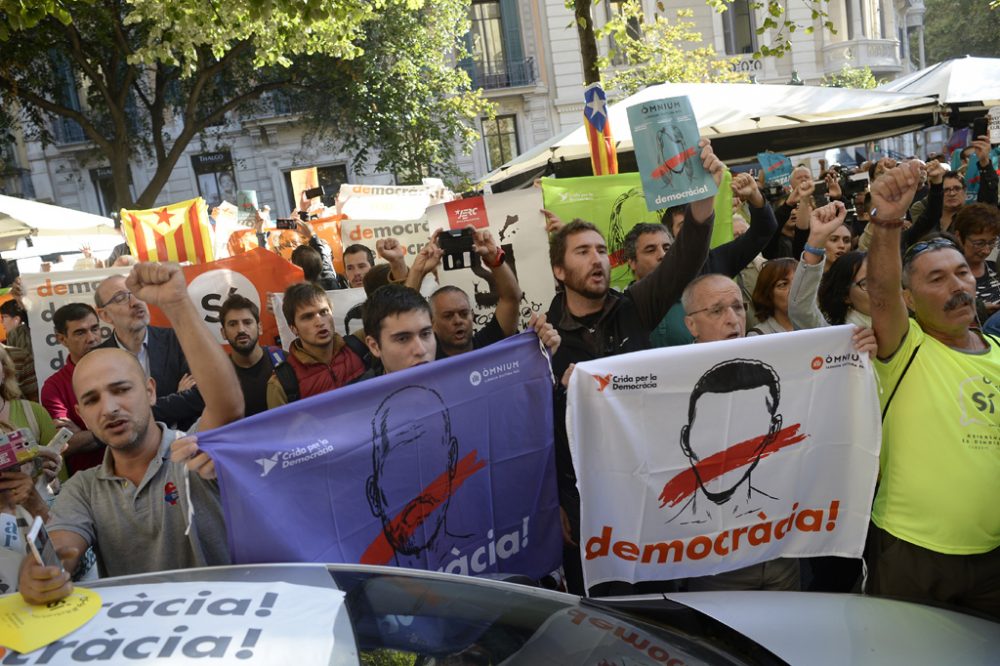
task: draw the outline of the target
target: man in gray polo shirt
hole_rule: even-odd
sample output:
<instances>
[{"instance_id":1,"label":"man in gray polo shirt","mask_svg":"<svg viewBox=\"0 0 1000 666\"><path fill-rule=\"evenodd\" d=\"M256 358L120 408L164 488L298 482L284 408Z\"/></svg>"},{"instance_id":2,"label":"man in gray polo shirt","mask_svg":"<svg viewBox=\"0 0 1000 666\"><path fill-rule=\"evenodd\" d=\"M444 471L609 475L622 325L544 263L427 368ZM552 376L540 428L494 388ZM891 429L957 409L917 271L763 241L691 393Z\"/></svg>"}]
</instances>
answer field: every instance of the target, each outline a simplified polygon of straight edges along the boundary
<instances>
[{"instance_id":1,"label":"man in gray polo shirt","mask_svg":"<svg viewBox=\"0 0 1000 666\"><path fill-rule=\"evenodd\" d=\"M108 447L102 465L76 474L66 484L55 502L47 528L67 571L39 566L29 554L22 563L19 579L20 593L29 603L47 603L67 596L73 588L68 573L76 568L80 555L93 545L102 575L124 575L229 562L217 485L194 474L190 476L190 500L195 509L189 534L185 534L189 500L184 491L184 464L169 462L171 442L183 434L153 420L151 407L156 401L156 382L146 376L136 357L123 349L94 349L77 364L72 381L79 413L90 431ZM188 294L183 274L177 264L136 264L125 286L137 298L160 307L171 322L206 401L199 427L203 430L217 427L242 417L242 394L232 365L203 322Z\"/></svg>"}]
</instances>

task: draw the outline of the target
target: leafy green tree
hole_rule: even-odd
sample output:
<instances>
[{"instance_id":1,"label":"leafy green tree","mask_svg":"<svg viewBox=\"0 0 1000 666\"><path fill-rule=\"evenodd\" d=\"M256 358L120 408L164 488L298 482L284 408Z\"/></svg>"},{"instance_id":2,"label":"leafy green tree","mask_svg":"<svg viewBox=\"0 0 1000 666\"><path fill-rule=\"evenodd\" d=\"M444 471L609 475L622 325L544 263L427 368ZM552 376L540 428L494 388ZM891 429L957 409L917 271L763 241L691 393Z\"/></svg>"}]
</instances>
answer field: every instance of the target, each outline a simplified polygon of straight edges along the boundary
<instances>
[{"instance_id":1,"label":"leafy green tree","mask_svg":"<svg viewBox=\"0 0 1000 666\"><path fill-rule=\"evenodd\" d=\"M387 148L379 158L381 167L405 172L421 159L433 161L439 157L426 143L414 142L411 118L388 119L402 107L397 91L416 96L411 115L432 130L432 149L454 137L469 142L468 123L489 108L457 73L454 78L453 54L459 51L468 24L456 17L463 0L213 0L105 0L93 3L82 0L0 0L0 24L7 26L6 39L0 46L0 106L19 105L21 124L27 135L49 142L68 130L81 134L110 165L117 201L124 206L151 207L188 145L210 127L226 123L227 114L255 108L268 93L306 102L322 94L330 113L313 121L348 119L361 127L346 140L364 155L370 140L384 141ZM148 186L132 200L129 184L129 160L142 154L156 165ZM48 12L27 20L8 11L11 3ZM396 34L392 29L410 30L410 35Z\"/></svg>"},{"instance_id":2,"label":"leafy green tree","mask_svg":"<svg viewBox=\"0 0 1000 666\"><path fill-rule=\"evenodd\" d=\"M981 0L925 0L924 30L925 52L927 63L932 64L952 58L968 55L984 57L1000 57L1000 11L996 10L997 2L990 6ZM911 52L917 53L917 46L911 37Z\"/></svg>"},{"instance_id":3,"label":"leafy green tree","mask_svg":"<svg viewBox=\"0 0 1000 666\"><path fill-rule=\"evenodd\" d=\"M875 89L879 84L870 68L866 66L859 68L854 68L844 65L840 72L823 77L820 82L821 86L832 87L863 89Z\"/></svg>"},{"instance_id":4,"label":"leafy green tree","mask_svg":"<svg viewBox=\"0 0 1000 666\"><path fill-rule=\"evenodd\" d=\"M608 88L630 95L649 85L668 82L747 82L748 75L735 72L732 65L739 62L740 58L719 58L712 46L702 46L702 35L694 29L696 24L689 20L694 14L691 10L679 10L673 22L657 12L651 21L647 21L639 0L631 0L622 6L622 11L597 32L599 39L610 35L613 46L607 55L599 59L599 67L606 72L613 61L623 59L628 65L614 71L605 81Z\"/></svg>"},{"instance_id":5,"label":"leafy green tree","mask_svg":"<svg viewBox=\"0 0 1000 666\"><path fill-rule=\"evenodd\" d=\"M355 152L354 165L374 164L375 170L393 172L400 183L420 182L420 177L435 176L453 179L462 177L453 163L456 143L467 153L481 136L471 121L478 116L492 116L493 107L479 90L471 92L468 74L455 64L456 43L468 30L468 3L461 0L436 1L428 11L389 12L366 26L362 56L347 61L326 57L305 58L296 70L295 94L302 107L302 115L317 140Z\"/></svg>"},{"instance_id":6,"label":"leafy green tree","mask_svg":"<svg viewBox=\"0 0 1000 666\"><path fill-rule=\"evenodd\" d=\"M769 34L769 43L761 43L754 57L781 57L791 49L790 35L799 30L811 35L817 23L827 30L834 32L834 26L826 10L829 0L801 0L810 10L810 21L802 25L787 18L786 10L787 0L754 0L749 4L752 10L766 9L763 23L757 28L757 35ZM585 84L601 81L601 67L608 64L601 65L597 43L598 36L593 23L592 10L601 0L564 0L566 8L574 10L574 20L580 41ZM719 12L727 11L733 0L705 0L708 6ZM664 31L661 35L670 42L661 47L664 53L672 53L676 47L675 33ZM658 0L655 5L660 15L666 12L663 0ZM642 67L646 65L645 61L632 67ZM673 49L669 43L675 43Z\"/></svg>"}]
</instances>

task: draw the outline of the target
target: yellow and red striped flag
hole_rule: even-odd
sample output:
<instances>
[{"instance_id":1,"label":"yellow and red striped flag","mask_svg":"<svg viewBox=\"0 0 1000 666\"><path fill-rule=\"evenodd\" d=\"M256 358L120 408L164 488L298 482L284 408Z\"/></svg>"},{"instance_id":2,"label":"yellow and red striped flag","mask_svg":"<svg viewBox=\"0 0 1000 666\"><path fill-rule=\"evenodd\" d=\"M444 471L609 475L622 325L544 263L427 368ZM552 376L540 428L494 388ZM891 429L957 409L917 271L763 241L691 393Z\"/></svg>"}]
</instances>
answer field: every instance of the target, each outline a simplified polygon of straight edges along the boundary
<instances>
[{"instance_id":1,"label":"yellow and red striped flag","mask_svg":"<svg viewBox=\"0 0 1000 666\"><path fill-rule=\"evenodd\" d=\"M584 90L585 105L584 109L585 127L590 148L592 167L594 175L609 175L618 173L617 151L612 134L608 111L606 95L599 83L592 83Z\"/></svg>"},{"instance_id":2,"label":"yellow and red striped flag","mask_svg":"<svg viewBox=\"0 0 1000 666\"><path fill-rule=\"evenodd\" d=\"M133 255L140 261L167 261L199 263L206 263L214 260L212 233L205 201L200 197L190 200L148 210L121 210L120 218L126 233L127 242Z\"/></svg>"}]
</instances>

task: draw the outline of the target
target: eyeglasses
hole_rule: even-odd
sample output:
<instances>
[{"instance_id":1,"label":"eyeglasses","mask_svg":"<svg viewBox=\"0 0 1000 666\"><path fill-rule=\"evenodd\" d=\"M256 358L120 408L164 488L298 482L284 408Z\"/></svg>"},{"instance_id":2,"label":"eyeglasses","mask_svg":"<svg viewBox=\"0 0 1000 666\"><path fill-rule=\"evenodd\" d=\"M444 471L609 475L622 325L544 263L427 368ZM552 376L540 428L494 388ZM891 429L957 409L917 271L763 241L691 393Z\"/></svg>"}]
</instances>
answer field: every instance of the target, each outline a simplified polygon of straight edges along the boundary
<instances>
[{"instance_id":1,"label":"eyeglasses","mask_svg":"<svg viewBox=\"0 0 1000 666\"><path fill-rule=\"evenodd\" d=\"M955 194L961 192L963 192L965 188L960 186L953 186L949 187L943 188L943 192L946 194Z\"/></svg>"},{"instance_id":2,"label":"eyeglasses","mask_svg":"<svg viewBox=\"0 0 1000 666\"><path fill-rule=\"evenodd\" d=\"M863 278L851 284L855 286L862 290L862 291L867 292L867 278Z\"/></svg>"},{"instance_id":3,"label":"eyeglasses","mask_svg":"<svg viewBox=\"0 0 1000 666\"><path fill-rule=\"evenodd\" d=\"M712 319L718 319L722 317L726 311L730 309L738 316L744 316L746 312L746 304L741 302L727 305L720 304L708 308L704 308L687 313L688 316L691 316L702 313L707 313L707 316Z\"/></svg>"},{"instance_id":4,"label":"eyeglasses","mask_svg":"<svg viewBox=\"0 0 1000 666\"><path fill-rule=\"evenodd\" d=\"M949 239L942 237L937 237L926 241L922 241L914 244L909 247L904 254L902 262L905 265L911 262L920 254L928 250L941 249L952 249L961 252L957 245Z\"/></svg>"},{"instance_id":5,"label":"eyeglasses","mask_svg":"<svg viewBox=\"0 0 1000 666\"><path fill-rule=\"evenodd\" d=\"M977 250L982 250L988 248L992 248L997 247L1000 243L1000 238L995 238L992 240L976 240L968 241L968 244L973 248Z\"/></svg>"},{"instance_id":6,"label":"eyeglasses","mask_svg":"<svg viewBox=\"0 0 1000 666\"><path fill-rule=\"evenodd\" d=\"M119 304L128 300L132 296L132 292L125 290L116 292L107 302L106 305Z\"/></svg>"}]
</instances>

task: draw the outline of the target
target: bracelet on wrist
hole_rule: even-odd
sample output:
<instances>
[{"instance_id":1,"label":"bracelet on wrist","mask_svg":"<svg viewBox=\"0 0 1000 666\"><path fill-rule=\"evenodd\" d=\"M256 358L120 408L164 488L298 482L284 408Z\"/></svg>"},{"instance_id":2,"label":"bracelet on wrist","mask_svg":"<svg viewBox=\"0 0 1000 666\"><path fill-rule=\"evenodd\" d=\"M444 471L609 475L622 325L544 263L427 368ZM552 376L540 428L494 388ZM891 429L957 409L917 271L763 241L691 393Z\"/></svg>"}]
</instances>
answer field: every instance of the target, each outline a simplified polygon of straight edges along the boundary
<instances>
[{"instance_id":1,"label":"bracelet on wrist","mask_svg":"<svg viewBox=\"0 0 1000 666\"><path fill-rule=\"evenodd\" d=\"M505 259L505 252L502 247L497 246L497 251L492 261L488 261L487 264L490 268L497 268L504 263Z\"/></svg>"},{"instance_id":2,"label":"bracelet on wrist","mask_svg":"<svg viewBox=\"0 0 1000 666\"><path fill-rule=\"evenodd\" d=\"M906 221L906 217L894 218L885 218L878 215L878 208L872 208L869 214L869 221L877 227L888 228L898 228L903 226Z\"/></svg>"},{"instance_id":3,"label":"bracelet on wrist","mask_svg":"<svg viewBox=\"0 0 1000 666\"><path fill-rule=\"evenodd\" d=\"M820 248L812 246L807 243L805 243L803 249L805 252L821 257L825 257L826 252L826 248Z\"/></svg>"}]
</instances>

